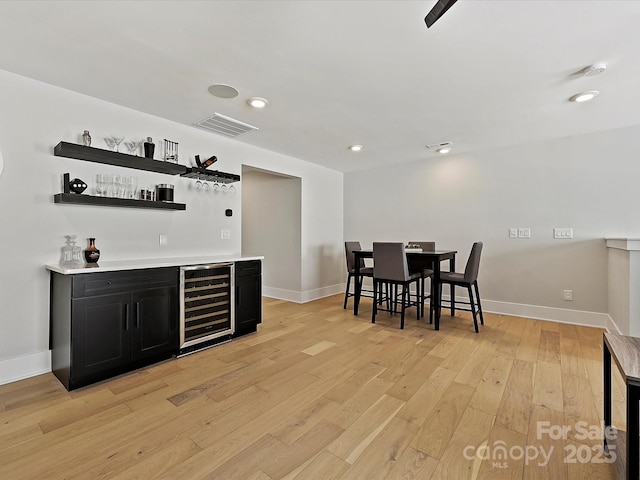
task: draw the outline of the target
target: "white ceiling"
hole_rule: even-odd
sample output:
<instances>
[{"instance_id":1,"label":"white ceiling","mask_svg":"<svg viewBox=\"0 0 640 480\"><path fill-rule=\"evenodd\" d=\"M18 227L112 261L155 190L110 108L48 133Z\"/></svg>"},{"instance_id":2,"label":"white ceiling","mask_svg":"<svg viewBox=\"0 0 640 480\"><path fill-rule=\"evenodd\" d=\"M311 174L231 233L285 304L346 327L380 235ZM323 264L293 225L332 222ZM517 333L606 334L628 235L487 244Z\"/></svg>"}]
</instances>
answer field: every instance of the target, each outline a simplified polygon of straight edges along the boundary
<instances>
[{"instance_id":1,"label":"white ceiling","mask_svg":"<svg viewBox=\"0 0 640 480\"><path fill-rule=\"evenodd\" d=\"M0 1L0 68L188 125L217 112L260 128L236 140L343 171L349 171L434 157L425 145L452 140L456 154L640 124L640 1L460 0L429 30L422 20L437 0L411 1L269 1L215 1ZM209 94L207 88L214 83L232 84L241 94L235 99L220 99ZM593 62L608 62L609 69L602 75L586 78L575 73ZM576 104L566 101L572 94L595 88L601 95L591 102ZM270 103L263 111L250 109L245 100L252 96L266 97ZM346 151L348 144L365 144L365 149L357 154Z\"/></svg>"}]
</instances>

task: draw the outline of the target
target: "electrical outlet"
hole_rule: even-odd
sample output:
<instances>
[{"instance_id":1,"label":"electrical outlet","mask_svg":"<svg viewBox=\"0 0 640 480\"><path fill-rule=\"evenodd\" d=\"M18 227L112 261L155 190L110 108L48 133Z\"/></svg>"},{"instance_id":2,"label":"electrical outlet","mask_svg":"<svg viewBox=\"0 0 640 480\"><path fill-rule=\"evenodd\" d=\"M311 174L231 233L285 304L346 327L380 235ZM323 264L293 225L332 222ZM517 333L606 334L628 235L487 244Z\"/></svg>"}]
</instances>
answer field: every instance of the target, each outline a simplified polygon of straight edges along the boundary
<instances>
[{"instance_id":1,"label":"electrical outlet","mask_svg":"<svg viewBox=\"0 0 640 480\"><path fill-rule=\"evenodd\" d=\"M168 245L168 236L165 234L160 234L159 237L159 245L164 246Z\"/></svg>"},{"instance_id":2,"label":"electrical outlet","mask_svg":"<svg viewBox=\"0 0 640 480\"><path fill-rule=\"evenodd\" d=\"M573 229L571 228L554 228L554 239L572 239L573 237Z\"/></svg>"},{"instance_id":3,"label":"electrical outlet","mask_svg":"<svg viewBox=\"0 0 640 480\"><path fill-rule=\"evenodd\" d=\"M516 228L509 228L509 238L516 239L514 238L518 238L518 229Z\"/></svg>"},{"instance_id":4,"label":"electrical outlet","mask_svg":"<svg viewBox=\"0 0 640 480\"><path fill-rule=\"evenodd\" d=\"M228 229L222 229L221 232L221 239L227 240L231 238L231 231Z\"/></svg>"},{"instance_id":5,"label":"electrical outlet","mask_svg":"<svg viewBox=\"0 0 640 480\"><path fill-rule=\"evenodd\" d=\"M573 299L573 291L571 290L564 290L563 293L563 297L565 301L572 301Z\"/></svg>"},{"instance_id":6,"label":"electrical outlet","mask_svg":"<svg viewBox=\"0 0 640 480\"><path fill-rule=\"evenodd\" d=\"M518 228L518 238L531 238L531 232L530 228Z\"/></svg>"}]
</instances>

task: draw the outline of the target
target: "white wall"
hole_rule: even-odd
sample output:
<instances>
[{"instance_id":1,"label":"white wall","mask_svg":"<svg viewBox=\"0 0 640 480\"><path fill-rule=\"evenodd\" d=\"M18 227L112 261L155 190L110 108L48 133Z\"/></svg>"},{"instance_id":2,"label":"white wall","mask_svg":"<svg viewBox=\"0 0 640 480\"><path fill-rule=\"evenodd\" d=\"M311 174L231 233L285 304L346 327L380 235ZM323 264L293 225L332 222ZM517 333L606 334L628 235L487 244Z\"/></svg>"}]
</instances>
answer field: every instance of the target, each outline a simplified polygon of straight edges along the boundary
<instances>
[{"instance_id":1,"label":"white wall","mask_svg":"<svg viewBox=\"0 0 640 480\"><path fill-rule=\"evenodd\" d=\"M343 174L305 162L293 161L288 157L262 150L260 156L246 156L241 163L245 165L294 177L301 177L301 290L297 301L304 302L342 292L344 287L345 273L343 234ZM265 284L265 291L269 291L269 286Z\"/></svg>"},{"instance_id":2,"label":"white wall","mask_svg":"<svg viewBox=\"0 0 640 480\"><path fill-rule=\"evenodd\" d=\"M79 239L94 237L103 259L149 258L206 254L235 254L241 251L241 183L236 194L205 194L194 191L194 180L56 157L52 148L61 141L80 143L81 132L87 128L93 136L93 147L104 148L104 135L121 134L131 138L153 137L157 144L164 138L180 142L181 163L192 163L195 153L205 157L214 154L220 159L216 165L220 170L240 174L243 163L300 177L304 185L302 196L302 249L301 296L317 295L325 290L339 290L343 272L342 257L343 229L342 174L293 158L260 149L195 128L175 123L5 72L0 70L0 146L4 160L4 170L0 176L0 222L2 226L0 252L0 383L49 369L48 333L49 277L43 265L58 262L65 234L77 234ZM61 191L61 177L65 171L86 181L92 194L96 172L137 175L141 184L175 183L175 201L187 204L187 211L174 211L63 205L53 204L53 195ZM158 234L168 234L169 246L159 247ZM220 240L222 228L232 230L231 240ZM226 208L234 209L233 217L223 215ZM324 252L322 259L314 256L319 249Z\"/></svg>"},{"instance_id":3,"label":"white wall","mask_svg":"<svg viewBox=\"0 0 640 480\"><path fill-rule=\"evenodd\" d=\"M640 197L636 191L640 174L640 126L549 141L467 155L450 155L391 167L345 174L345 239L361 241L367 247L375 240L403 241L416 240L435 240L437 248L451 248L459 251L458 269L463 269L473 241L485 242L478 285L487 310L588 324L604 325L607 315L607 255L604 237L637 237L640 232ZM531 227L531 239L508 239L509 227ZM573 227L573 240L554 240L553 227ZM570 302L562 300L564 289L573 290L574 300Z\"/></svg>"},{"instance_id":4,"label":"white wall","mask_svg":"<svg viewBox=\"0 0 640 480\"><path fill-rule=\"evenodd\" d=\"M263 283L268 286L263 293L269 296L298 300L301 290L301 179L297 177L287 177L253 169L243 168L242 227L242 255L263 255Z\"/></svg>"}]
</instances>

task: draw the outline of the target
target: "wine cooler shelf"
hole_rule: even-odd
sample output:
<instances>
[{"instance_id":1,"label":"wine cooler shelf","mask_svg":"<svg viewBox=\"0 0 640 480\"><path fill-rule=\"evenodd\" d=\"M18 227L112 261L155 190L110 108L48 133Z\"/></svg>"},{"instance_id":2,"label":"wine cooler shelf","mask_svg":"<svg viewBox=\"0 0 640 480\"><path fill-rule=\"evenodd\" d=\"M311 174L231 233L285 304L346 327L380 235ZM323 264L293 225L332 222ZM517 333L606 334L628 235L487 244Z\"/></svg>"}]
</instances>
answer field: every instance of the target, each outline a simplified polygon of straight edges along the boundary
<instances>
[{"instance_id":1,"label":"wine cooler shelf","mask_svg":"<svg viewBox=\"0 0 640 480\"><path fill-rule=\"evenodd\" d=\"M180 280L181 284L180 293L181 297L180 348L181 353L197 350L201 344L204 348L212 341L231 337L234 332L234 325L232 319L233 291L233 264L222 264L200 265L181 268Z\"/></svg>"}]
</instances>

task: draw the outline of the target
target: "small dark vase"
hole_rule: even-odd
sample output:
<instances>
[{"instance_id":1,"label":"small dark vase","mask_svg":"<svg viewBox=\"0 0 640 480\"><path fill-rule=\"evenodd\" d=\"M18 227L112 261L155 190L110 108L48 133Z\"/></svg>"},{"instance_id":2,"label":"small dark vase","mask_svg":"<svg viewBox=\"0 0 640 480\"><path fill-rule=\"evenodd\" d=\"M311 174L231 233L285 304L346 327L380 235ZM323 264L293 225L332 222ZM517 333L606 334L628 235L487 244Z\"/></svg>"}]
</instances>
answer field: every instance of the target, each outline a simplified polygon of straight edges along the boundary
<instances>
[{"instance_id":1,"label":"small dark vase","mask_svg":"<svg viewBox=\"0 0 640 480\"><path fill-rule=\"evenodd\" d=\"M95 247L95 238L89 238L89 245L85 251L84 249L84 254L86 262L90 264L97 263L99 259L100 255L100 250Z\"/></svg>"}]
</instances>

